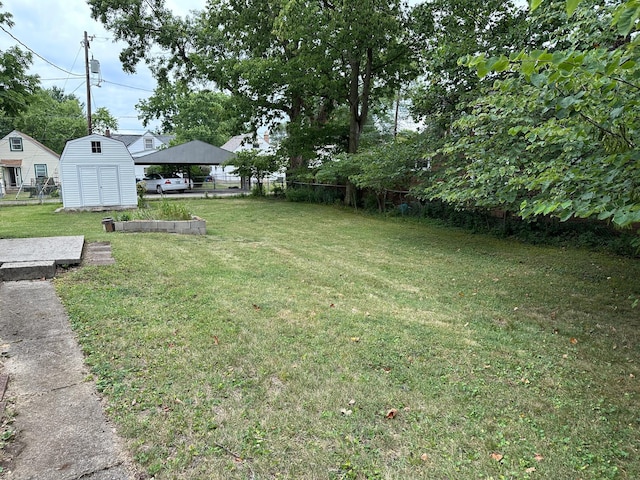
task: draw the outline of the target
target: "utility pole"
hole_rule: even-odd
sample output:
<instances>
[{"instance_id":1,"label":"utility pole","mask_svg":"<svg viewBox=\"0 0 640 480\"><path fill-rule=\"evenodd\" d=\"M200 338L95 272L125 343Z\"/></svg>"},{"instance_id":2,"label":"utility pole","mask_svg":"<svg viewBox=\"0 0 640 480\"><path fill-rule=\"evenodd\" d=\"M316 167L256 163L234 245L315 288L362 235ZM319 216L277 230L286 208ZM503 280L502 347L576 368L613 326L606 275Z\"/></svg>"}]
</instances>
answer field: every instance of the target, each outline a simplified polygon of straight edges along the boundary
<instances>
[{"instance_id":1,"label":"utility pole","mask_svg":"<svg viewBox=\"0 0 640 480\"><path fill-rule=\"evenodd\" d=\"M87 96L87 114L88 134L91 135L92 133L91 102L91 90L89 60L88 54L89 46L89 42L87 33L85 30L84 35L84 41L83 41L85 56L86 84Z\"/></svg>"}]
</instances>

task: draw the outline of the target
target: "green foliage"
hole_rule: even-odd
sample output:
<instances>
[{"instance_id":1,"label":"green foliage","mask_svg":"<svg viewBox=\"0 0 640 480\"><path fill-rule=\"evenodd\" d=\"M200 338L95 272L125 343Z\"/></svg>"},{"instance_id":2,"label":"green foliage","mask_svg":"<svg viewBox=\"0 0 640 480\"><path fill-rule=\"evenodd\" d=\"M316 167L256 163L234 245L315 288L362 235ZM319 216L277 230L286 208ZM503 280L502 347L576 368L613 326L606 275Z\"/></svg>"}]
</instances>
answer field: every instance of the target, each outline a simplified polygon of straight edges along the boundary
<instances>
[{"instance_id":1,"label":"green foliage","mask_svg":"<svg viewBox=\"0 0 640 480\"><path fill-rule=\"evenodd\" d=\"M640 128L635 108L640 100L640 89L636 83L639 76L636 42L620 36L610 25L615 21L614 8L606 2L583 2L578 10L570 4L570 19L562 9L566 24L555 33L552 43L567 49L554 51L536 50L492 57L481 55L463 58L460 63L476 68L479 76L514 70L506 78L494 82L492 89L473 103L473 110L456 121L448 143L427 157L439 167L416 191L421 198L439 199L461 208L503 209L527 217L554 215L564 221L572 217L594 218L611 221L618 226L626 226L640 221L640 198L639 183L640 157L637 152ZM588 43L595 38L599 39L597 44Z\"/></svg>"},{"instance_id":2,"label":"green foliage","mask_svg":"<svg viewBox=\"0 0 640 480\"><path fill-rule=\"evenodd\" d=\"M264 153L258 150L245 150L237 153L235 157L225 162L225 166L233 166L232 174L248 179L252 178L256 180L256 187L252 193L257 196L264 196L265 194L263 182L266 177L279 171L284 168L285 160L277 154Z\"/></svg>"},{"instance_id":3,"label":"green foliage","mask_svg":"<svg viewBox=\"0 0 640 480\"><path fill-rule=\"evenodd\" d=\"M29 105L15 122L15 128L31 136L57 153L61 153L67 140L81 137L87 135L87 123L79 100L74 96L63 96L58 88L39 90L30 97Z\"/></svg>"},{"instance_id":4,"label":"green foliage","mask_svg":"<svg viewBox=\"0 0 640 480\"><path fill-rule=\"evenodd\" d=\"M177 221L190 220L192 216L187 205L183 203L163 199L159 205L148 205L135 211L120 211L112 212L111 216L118 221L143 220L173 220Z\"/></svg>"},{"instance_id":5,"label":"green foliage","mask_svg":"<svg viewBox=\"0 0 640 480\"><path fill-rule=\"evenodd\" d=\"M525 42L532 44L544 41L526 18L524 9L511 1L492 0L480 2L469 0L435 0L419 4L414 11L414 28L423 48L421 53L423 70L423 75L418 83L412 89L412 114L429 124L430 128L446 131L450 125L466 108L466 104L479 96L486 85L476 74L457 62L460 57L480 51L489 51L494 54L507 53L516 50Z\"/></svg>"},{"instance_id":6,"label":"green foliage","mask_svg":"<svg viewBox=\"0 0 640 480\"><path fill-rule=\"evenodd\" d=\"M186 204L177 202L170 201L163 199L160 204L159 215L159 219L168 220L191 220L191 214Z\"/></svg>"},{"instance_id":7,"label":"green foliage","mask_svg":"<svg viewBox=\"0 0 640 480\"><path fill-rule=\"evenodd\" d=\"M238 131L243 129L243 114L238 108L233 97L222 93L211 92L207 90L197 91L190 90L184 82L178 81L174 83L164 82L160 83L151 97L138 103L136 107L142 114L143 126L158 118L162 121L162 130L166 132L173 132L175 136L174 144L179 144L194 140L200 140L218 146L223 144Z\"/></svg>"},{"instance_id":8,"label":"green foliage","mask_svg":"<svg viewBox=\"0 0 640 480\"><path fill-rule=\"evenodd\" d=\"M406 7L403 2L375 0L342 3L220 0L208 3L204 10L185 20L174 17L161 0L137 3L135 8L120 1L89 0L92 15L128 44L121 56L125 69L132 71L142 58L152 65L152 70L162 86L171 77L183 81L187 91L200 89L203 84L215 83L217 87L232 94L235 110L255 126L266 122L272 126L286 119L293 128L287 133L293 138L296 130L307 134L309 128L322 127L333 121L333 114L342 107L347 113L342 135L348 139L347 149L355 154L370 110L379 100L387 98L400 87L404 80L417 74L413 58L414 45L409 31ZM163 111L174 115L172 100L166 103L163 91L151 101L161 105L142 104L148 116ZM303 147L300 151L289 147L290 168L303 166L310 142L294 142ZM200 136L204 132L192 126L208 120L201 115L206 109L199 105L189 117L189 136ZM148 47L154 43L168 52L167 56L158 56Z\"/></svg>"},{"instance_id":9,"label":"green foliage","mask_svg":"<svg viewBox=\"0 0 640 480\"><path fill-rule=\"evenodd\" d=\"M117 131L118 127L118 122L116 118L111 115L107 108L103 107L98 107L95 112L92 112L92 132L104 135L107 130Z\"/></svg>"},{"instance_id":10,"label":"green foliage","mask_svg":"<svg viewBox=\"0 0 640 480\"><path fill-rule=\"evenodd\" d=\"M30 97L36 92L39 87L39 77L36 75L28 75L27 73L32 63L32 54L29 52L23 52L19 47L12 47L4 51L0 51L0 110L9 118L14 119L28 107L30 101ZM10 14L3 14L3 19L10 18Z\"/></svg>"},{"instance_id":11,"label":"green foliage","mask_svg":"<svg viewBox=\"0 0 640 480\"><path fill-rule=\"evenodd\" d=\"M137 204L138 208L143 208L147 205L144 198L146 194L146 182L142 181L136 183Z\"/></svg>"},{"instance_id":12,"label":"green foliage","mask_svg":"<svg viewBox=\"0 0 640 480\"><path fill-rule=\"evenodd\" d=\"M339 204L344 201L344 188L340 187L317 185L294 184L288 187L285 191L285 198L289 201L293 202L314 203L329 205Z\"/></svg>"}]
</instances>

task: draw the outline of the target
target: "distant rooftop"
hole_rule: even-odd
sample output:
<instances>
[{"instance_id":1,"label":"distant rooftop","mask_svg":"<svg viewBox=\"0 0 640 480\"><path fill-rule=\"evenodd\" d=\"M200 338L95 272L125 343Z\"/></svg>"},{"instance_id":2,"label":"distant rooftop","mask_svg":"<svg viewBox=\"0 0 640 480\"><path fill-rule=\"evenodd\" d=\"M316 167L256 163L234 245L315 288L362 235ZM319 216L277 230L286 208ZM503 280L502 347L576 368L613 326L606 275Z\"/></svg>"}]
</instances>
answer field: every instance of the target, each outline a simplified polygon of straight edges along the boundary
<instances>
[{"instance_id":1,"label":"distant rooftop","mask_svg":"<svg viewBox=\"0 0 640 480\"><path fill-rule=\"evenodd\" d=\"M144 134L119 134L115 133L111 134L112 138L122 141L127 147L134 143L141 138L146 136L147 137L152 136L158 139L163 143L168 145L175 137L175 135L155 134L149 131Z\"/></svg>"}]
</instances>

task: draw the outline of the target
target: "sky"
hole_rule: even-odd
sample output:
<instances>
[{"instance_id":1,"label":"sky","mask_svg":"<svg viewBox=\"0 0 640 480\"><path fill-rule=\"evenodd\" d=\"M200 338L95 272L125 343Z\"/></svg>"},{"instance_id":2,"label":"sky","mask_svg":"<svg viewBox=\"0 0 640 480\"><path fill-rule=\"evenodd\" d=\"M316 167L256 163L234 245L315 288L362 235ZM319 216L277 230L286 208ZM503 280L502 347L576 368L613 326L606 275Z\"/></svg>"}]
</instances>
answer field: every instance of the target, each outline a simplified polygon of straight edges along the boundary
<instances>
[{"instance_id":1,"label":"sky","mask_svg":"<svg viewBox=\"0 0 640 480\"><path fill-rule=\"evenodd\" d=\"M0 11L12 13L15 26L7 30L14 38L0 29L0 51L16 45L25 50L30 49L34 53L32 66L28 73L39 75L43 88L59 87L69 94L74 94L86 106L86 82L83 41L84 33L96 37L90 41L89 58L99 60L102 80L99 87L95 85L98 79L93 76L91 91L92 112L103 106L119 121L118 133L142 134L159 126L158 121L144 128L135 107L136 103L152 94L156 84L148 69L142 63L133 75L124 73L118 56L125 44L114 42L112 34L90 16L90 9L85 0L0 0L1 6ZM207 0L167 0L167 6L177 15L184 16L195 10L203 10Z\"/></svg>"}]
</instances>

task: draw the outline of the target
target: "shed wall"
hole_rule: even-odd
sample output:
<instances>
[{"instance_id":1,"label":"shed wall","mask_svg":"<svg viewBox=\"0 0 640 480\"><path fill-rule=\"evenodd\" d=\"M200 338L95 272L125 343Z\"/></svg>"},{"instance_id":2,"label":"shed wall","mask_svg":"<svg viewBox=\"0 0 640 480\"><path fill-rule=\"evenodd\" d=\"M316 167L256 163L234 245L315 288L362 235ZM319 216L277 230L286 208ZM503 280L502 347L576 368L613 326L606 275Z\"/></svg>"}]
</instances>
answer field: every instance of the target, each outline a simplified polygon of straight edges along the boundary
<instances>
[{"instance_id":1,"label":"shed wall","mask_svg":"<svg viewBox=\"0 0 640 480\"><path fill-rule=\"evenodd\" d=\"M137 206L137 199L133 159L122 142L105 137L93 135L68 142L60 159L63 204L65 208ZM92 153L91 146L91 141L99 141L101 145L101 153Z\"/></svg>"}]
</instances>

